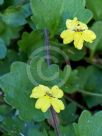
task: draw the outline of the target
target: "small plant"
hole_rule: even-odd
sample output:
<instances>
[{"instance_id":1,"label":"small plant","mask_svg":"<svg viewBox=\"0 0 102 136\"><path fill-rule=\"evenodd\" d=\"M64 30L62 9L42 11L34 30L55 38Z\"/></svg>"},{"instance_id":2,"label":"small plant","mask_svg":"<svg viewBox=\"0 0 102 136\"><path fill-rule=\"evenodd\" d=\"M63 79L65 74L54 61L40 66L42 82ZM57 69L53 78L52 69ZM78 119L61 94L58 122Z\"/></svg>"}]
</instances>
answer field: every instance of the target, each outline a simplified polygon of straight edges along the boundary
<instances>
[{"instance_id":1,"label":"small plant","mask_svg":"<svg viewBox=\"0 0 102 136\"><path fill-rule=\"evenodd\" d=\"M102 134L102 93L102 57L102 46L101 42L102 38L102 11L101 9L102 1L100 0L95 1L91 0L23 0L0 0L0 134L3 136L71 136L101 136Z\"/></svg>"}]
</instances>

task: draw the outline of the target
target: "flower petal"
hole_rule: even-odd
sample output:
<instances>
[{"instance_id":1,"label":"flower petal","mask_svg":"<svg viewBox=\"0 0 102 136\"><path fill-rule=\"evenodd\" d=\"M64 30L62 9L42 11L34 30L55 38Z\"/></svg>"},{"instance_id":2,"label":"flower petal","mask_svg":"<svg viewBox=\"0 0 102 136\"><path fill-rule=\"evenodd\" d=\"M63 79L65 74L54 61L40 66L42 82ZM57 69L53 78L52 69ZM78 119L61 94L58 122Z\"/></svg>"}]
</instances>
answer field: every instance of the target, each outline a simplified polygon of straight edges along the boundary
<instances>
[{"instance_id":1,"label":"flower petal","mask_svg":"<svg viewBox=\"0 0 102 136\"><path fill-rule=\"evenodd\" d=\"M50 102L50 98L46 96L43 97L38 99L35 105L35 108L40 109L43 111L41 112L46 112L51 105Z\"/></svg>"},{"instance_id":2,"label":"flower petal","mask_svg":"<svg viewBox=\"0 0 102 136\"><path fill-rule=\"evenodd\" d=\"M88 28L86 24L79 21L77 28L77 29L82 30L87 30Z\"/></svg>"},{"instance_id":3,"label":"flower petal","mask_svg":"<svg viewBox=\"0 0 102 136\"><path fill-rule=\"evenodd\" d=\"M82 49L84 40L83 41L82 33L80 32L75 32L74 37L74 44L75 48L80 49L78 50Z\"/></svg>"},{"instance_id":4,"label":"flower petal","mask_svg":"<svg viewBox=\"0 0 102 136\"><path fill-rule=\"evenodd\" d=\"M38 86L34 88L33 87L32 94L31 93L30 98L39 98L43 97L46 93L46 92L50 90L47 86L41 85Z\"/></svg>"},{"instance_id":5,"label":"flower petal","mask_svg":"<svg viewBox=\"0 0 102 136\"><path fill-rule=\"evenodd\" d=\"M65 109L64 105L62 101L55 98L52 98L51 100L51 104L55 111L58 113L61 111L59 110L64 110Z\"/></svg>"},{"instance_id":6,"label":"flower petal","mask_svg":"<svg viewBox=\"0 0 102 136\"><path fill-rule=\"evenodd\" d=\"M94 32L90 30L86 30L82 33L84 34L82 35L84 40L87 42L92 43L95 38L96 40L96 36Z\"/></svg>"},{"instance_id":7,"label":"flower petal","mask_svg":"<svg viewBox=\"0 0 102 136\"><path fill-rule=\"evenodd\" d=\"M78 24L78 20L76 16L73 20L67 19L66 22L67 29L73 30Z\"/></svg>"},{"instance_id":8,"label":"flower petal","mask_svg":"<svg viewBox=\"0 0 102 136\"><path fill-rule=\"evenodd\" d=\"M60 37L61 35L61 39L62 37L63 39L64 44L67 44L73 41L74 36L74 32L70 30L65 30L61 33Z\"/></svg>"},{"instance_id":9,"label":"flower petal","mask_svg":"<svg viewBox=\"0 0 102 136\"><path fill-rule=\"evenodd\" d=\"M63 92L60 88L59 90L59 87L55 85L55 87L54 85L51 89L51 92L52 96L56 98L60 98L63 97Z\"/></svg>"}]
</instances>

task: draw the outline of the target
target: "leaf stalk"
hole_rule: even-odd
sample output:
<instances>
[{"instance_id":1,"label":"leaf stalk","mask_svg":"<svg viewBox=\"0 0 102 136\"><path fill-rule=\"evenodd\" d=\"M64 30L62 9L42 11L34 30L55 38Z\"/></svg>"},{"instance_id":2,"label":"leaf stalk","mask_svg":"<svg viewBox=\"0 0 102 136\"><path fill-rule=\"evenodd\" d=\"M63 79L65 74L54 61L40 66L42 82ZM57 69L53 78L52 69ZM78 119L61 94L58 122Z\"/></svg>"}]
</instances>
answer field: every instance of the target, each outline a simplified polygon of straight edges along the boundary
<instances>
[{"instance_id":1,"label":"leaf stalk","mask_svg":"<svg viewBox=\"0 0 102 136\"><path fill-rule=\"evenodd\" d=\"M46 61L48 65L49 67L51 63L50 50L50 46L49 37L49 33L47 29L44 29L45 45L45 49L46 57ZM60 130L59 127L59 123L57 117L57 115L52 106L50 109L50 111L52 116L53 124L54 122L54 127L56 135L57 136L61 136Z\"/></svg>"}]
</instances>

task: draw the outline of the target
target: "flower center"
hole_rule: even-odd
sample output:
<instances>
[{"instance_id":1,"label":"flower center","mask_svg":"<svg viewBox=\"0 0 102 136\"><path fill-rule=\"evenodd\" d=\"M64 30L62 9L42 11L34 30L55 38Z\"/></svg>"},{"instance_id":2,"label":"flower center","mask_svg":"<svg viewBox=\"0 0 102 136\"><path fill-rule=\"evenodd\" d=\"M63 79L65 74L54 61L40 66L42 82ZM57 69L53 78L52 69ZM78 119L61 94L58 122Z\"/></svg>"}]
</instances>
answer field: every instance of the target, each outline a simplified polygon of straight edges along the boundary
<instances>
[{"instance_id":1,"label":"flower center","mask_svg":"<svg viewBox=\"0 0 102 136\"><path fill-rule=\"evenodd\" d=\"M81 32L85 31L85 29L74 29L75 32Z\"/></svg>"},{"instance_id":2,"label":"flower center","mask_svg":"<svg viewBox=\"0 0 102 136\"><path fill-rule=\"evenodd\" d=\"M50 97L53 97L54 98L52 94L48 92L46 92L46 95Z\"/></svg>"},{"instance_id":3,"label":"flower center","mask_svg":"<svg viewBox=\"0 0 102 136\"><path fill-rule=\"evenodd\" d=\"M84 29L80 26L80 25L79 23L75 28L74 31L77 32L82 32L86 30Z\"/></svg>"},{"instance_id":4,"label":"flower center","mask_svg":"<svg viewBox=\"0 0 102 136\"><path fill-rule=\"evenodd\" d=\"M73 29L73 31L78 32L82 32L86 30L88 28L82 24L78 23Z\"/></svg>"}]
</instances>

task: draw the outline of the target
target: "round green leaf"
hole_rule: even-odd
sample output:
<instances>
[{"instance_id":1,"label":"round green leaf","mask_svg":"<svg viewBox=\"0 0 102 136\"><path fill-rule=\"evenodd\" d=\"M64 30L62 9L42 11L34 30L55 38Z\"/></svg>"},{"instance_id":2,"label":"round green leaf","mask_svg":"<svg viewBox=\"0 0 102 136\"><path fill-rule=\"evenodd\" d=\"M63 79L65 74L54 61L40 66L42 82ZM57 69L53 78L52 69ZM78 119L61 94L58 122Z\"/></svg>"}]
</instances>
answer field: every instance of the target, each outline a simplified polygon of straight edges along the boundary
<instances>
[{"instance_id":1,"label":"round green leaf","mask_svg":"<svg viewBox=\"0 0 102 136\"><path fill-rule=\"evenodd\" d=\"M11 68L11 72L3 76L0 80L0 85L3 90L5 94L5 99L7 102L8 103L19 110L20 114L20 117L25 120L32 120L34 119L36 121L40 121L45 119L44 114L39 110L35 109L34 104L35 106L35 100L30 99L30 96L32 89L34 86L30 81L28 77L26 69L27 65L25 63L19 62L17 62L13 64Z\"/></svg>"},{"instance_id":2,"label":"round green leaf","mask_svg":"<svg viewBox=\"0 0 102 136\"><path fill-rule=\"evenodd\" d=\"M17 7L13 8L15 7L11 7L7 9L6 10L4 13L3 15L2 13L2 19L6 24L14 27L21 26L25 24L26 24L26 20L24 14L22 12L23 8L22 10L22 7Z\"/></svg>"},{"instance_id":3,"label":"round green leaf","mask_svg":"<svg viewBox=\"0 0 102 136\"><path fill-rule=\"evenodd\" d=\"M79 119L78 124L75 124L74 122L74 127L76 135L77 136L98 136L96 135L101 136L102 132L102 119L101 121L102 117L102 111L98 112L92 116L90 113L90 112L87 111L83 111Z\"/></svg>"}]
</instances>

